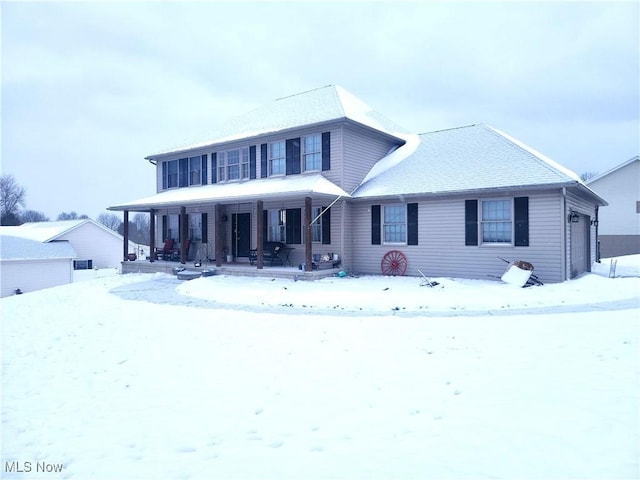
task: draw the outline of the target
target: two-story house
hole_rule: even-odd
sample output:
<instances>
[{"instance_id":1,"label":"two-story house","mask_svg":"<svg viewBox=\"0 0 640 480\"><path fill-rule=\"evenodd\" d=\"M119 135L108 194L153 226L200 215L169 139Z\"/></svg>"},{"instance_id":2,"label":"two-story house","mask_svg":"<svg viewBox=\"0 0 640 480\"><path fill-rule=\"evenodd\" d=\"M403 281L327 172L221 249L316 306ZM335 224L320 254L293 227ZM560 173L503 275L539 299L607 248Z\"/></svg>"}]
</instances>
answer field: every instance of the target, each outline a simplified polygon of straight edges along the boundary
<instances>
[{"instance_id":1,"label":"two-story house","mask_svg":"<svg viewBox=\"0 0 640 480\"><path fill-rule=\"evenodd\" d=\"M261 259L264 241L279 241L287 245L288 263L309 272L318 256L340 258L342 269L363 274L387 273L417 275L419 269L431 275L482 278L504 272L503 258L528 260L542 281L561 281L589 270L595 255L594 223L598 206L606 204L572 172L516 140L486 125L476 125L418 135L403 129L339 86L329 86L283 98L231 120L211 134L210 140L145 157L155 165L157 194L109 207L125 213L125 226L129 212L151 212L151 245L161 246L167 238L182 246L179 258L183 264L189 259L188 243L200 253L204 247L219 267L223 261L247 262L253 248Z\"/></svg>"}]
</instances>

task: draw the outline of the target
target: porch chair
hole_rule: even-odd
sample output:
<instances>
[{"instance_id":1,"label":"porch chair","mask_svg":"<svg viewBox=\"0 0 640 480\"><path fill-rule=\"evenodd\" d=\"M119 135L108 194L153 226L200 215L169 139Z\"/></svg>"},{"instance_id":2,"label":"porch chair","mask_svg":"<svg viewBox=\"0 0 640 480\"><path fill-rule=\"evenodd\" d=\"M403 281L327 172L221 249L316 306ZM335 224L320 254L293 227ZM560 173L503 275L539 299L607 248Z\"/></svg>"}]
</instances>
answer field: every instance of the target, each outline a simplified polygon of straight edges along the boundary
<instances>
[{"instance_id":1,"label":"porch chair","mask_svg":"<svg viewBox=\"0 0 640 480\"><path fill-rule=\"evenodd\" d=\"M174 243L173 239L165 239L163 247L159 248L155 248L154 253L156 259L169 260L171 256L173 249Z\"/></svg>"}]
</instances>

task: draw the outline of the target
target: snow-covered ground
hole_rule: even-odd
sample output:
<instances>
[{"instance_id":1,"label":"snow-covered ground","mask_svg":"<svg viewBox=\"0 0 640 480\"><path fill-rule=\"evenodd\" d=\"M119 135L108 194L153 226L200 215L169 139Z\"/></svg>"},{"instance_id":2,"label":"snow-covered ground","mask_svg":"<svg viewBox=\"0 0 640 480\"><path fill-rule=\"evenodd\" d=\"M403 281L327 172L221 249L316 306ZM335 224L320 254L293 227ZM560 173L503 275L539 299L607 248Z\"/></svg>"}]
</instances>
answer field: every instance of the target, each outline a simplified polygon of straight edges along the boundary
<instances>
[{"instance_id":1,"label":"snow-covered ground","mask_svg":"<svg viewBox=\"0 0 640 480\"><path fill-rule=\"evenodd\" d=\"M420 286L420 278L330 278L316 282L213 276L183 283L167 275L130 274L105 277L0 300L2 345L2 478L145 479L272 479L579 478L612 479L639 478L640 382L640 256L619 258L615 278L608 278L609 262L594 266L594 273L569 282L520 289L500 282L436 278L438 287Z\"/></svg>"}]
</instances>

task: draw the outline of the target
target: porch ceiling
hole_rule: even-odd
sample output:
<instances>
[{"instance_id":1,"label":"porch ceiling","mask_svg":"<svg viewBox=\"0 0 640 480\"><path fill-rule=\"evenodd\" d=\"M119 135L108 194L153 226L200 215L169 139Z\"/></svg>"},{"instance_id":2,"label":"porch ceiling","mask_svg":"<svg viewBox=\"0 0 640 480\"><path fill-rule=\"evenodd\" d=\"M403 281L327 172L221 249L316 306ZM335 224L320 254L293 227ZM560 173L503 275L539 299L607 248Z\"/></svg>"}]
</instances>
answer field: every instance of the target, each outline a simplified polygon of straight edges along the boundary
<instances>
[{"instance_id":1,"label":"porch ceiling","mask_svg":"<svg viewBox=\"0 0 640 480\"><path fill-rule=\"evenodd\" d=\"M153 208L165 208L175 206L184 206L207 203L233 203L275 199L298 198L306 196L317 197L343 197L350 198L349 194L320 174L312 175L298 175L286 177L250 180L239 182L216 184L196 187L171 189L151 196L120 204L111 206L107 209L115 211L147 211Z\"/></svg>"}]
</instances>

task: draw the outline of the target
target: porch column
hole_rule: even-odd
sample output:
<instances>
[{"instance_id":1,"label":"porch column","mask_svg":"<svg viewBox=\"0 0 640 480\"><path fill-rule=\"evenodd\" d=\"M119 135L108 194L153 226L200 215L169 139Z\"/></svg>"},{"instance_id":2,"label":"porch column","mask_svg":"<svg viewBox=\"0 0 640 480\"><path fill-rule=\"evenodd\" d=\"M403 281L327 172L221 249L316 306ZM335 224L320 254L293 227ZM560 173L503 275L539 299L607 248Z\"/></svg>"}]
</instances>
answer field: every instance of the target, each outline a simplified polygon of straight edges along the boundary
<instances>
[{"instance_id":1,"label":"porch column","mask_svg":"<svg viewBox=\"0 0 640 480\"><path fill-rule=\"evenodd\" d=\"M182 206L180 209L179 223L180 235L180 260L181 264L185 264L187 260L187 251L186 246L188 234L188 227L186 211L186 207Z\"/></svg>"},{"instance_id":2,"label":"porch column","mask_svg":"<svg viewBox=\"0 0 640 480\"><path fill-rule=\"evenodd\" d=\"M128 252L129 230L129 210L124 210L123 239L124 237L123 246L123 255L124 261L128 261Z\"/></svg>"},{"instance_id":3,"label":"porch column","mask_svg":"<svg viewBox=\"0 0 640 480\"><path fill-rule=\"evenodd\" d=\"M259 200L257 202L256 220L257 230L256 236L257 240L257 269L263 269L264 263L263 253L264 231L264 216L263 201Z\"/></svg>"},{"instance_id":4,"label":"porch column","mask_svg":"<svg viewBox=\"0 0 640 480\"><path fill-rule=\"evenodd\" d=\"M305 197L305 221L304 225L305 229L305 272L311 272L313 267L312 262L312 244L311 223L312 219L311 215L312 209L312 201L311 197Z\"/></svg>"},{"instance_id":5,"label":"porch column","mask_svg":"<svg viewBox=\"0 0 640 480\"><path fill-rule=\"evenodd\" d=\"M220 204L216 204L215 209L215 264L218 268L222 265L223 249L223 243L224 241L222 233L222 209Z\"/></svg>"},{"instance_id":6,"label":"porch column","mask_svg":"<svg viewBox=\"0 0 640 480\"><path fill-rule=\"evenodd\" d=\"M150 212L150 217L149 226L150 230L149 232L150 254L150 262L155 262L155 245L156 241L155 236L156 232L155 221L155 210L151 208Z\"/></svg>"}]
</instances>

